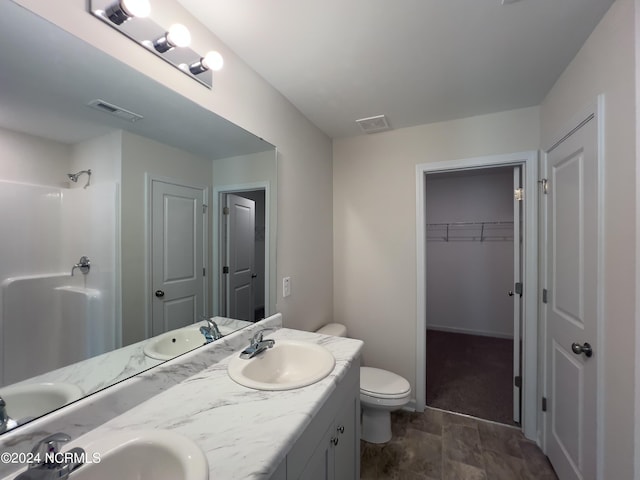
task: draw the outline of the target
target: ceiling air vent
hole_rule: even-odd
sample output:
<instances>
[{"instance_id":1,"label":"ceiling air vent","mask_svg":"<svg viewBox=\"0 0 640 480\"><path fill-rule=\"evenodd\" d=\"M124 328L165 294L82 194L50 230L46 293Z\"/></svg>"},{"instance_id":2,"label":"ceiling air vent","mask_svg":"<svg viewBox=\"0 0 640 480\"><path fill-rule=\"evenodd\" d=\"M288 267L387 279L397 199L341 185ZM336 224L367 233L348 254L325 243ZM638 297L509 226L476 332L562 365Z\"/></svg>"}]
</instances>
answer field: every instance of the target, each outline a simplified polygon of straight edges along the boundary
<instances>
[{"instance_id":1,"label":"ceiling air vent","mask_svg":"<svg viewBox=\"0 0 640 480\"><path fill-rule=\"evenodd\" d=\"M356 120L356 121L364 133L375 133L391 129L384 114L377 116L369 117Z\"/></svg>"},{"instance_id":2,"label":"ceiling air vent","mask_svg":"<svg viewBox=\"0 0 640 480\"><path fill-rule=\"evenodd\" d=\"M104 101L105 100L97 99L88 103L88 106L100 111L110 114L126 121L135 122L143 118L143 116L132 112L117 106Z\"/></svg>"}]
</instances>

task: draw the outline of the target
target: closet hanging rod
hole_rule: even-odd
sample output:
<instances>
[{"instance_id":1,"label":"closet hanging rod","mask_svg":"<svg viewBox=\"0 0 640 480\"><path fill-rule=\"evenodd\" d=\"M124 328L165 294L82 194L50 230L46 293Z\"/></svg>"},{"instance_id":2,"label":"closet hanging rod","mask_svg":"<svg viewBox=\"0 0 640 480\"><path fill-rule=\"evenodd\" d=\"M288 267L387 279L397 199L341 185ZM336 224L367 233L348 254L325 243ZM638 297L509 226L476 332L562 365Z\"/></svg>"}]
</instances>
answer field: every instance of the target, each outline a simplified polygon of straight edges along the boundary
<instances>
[{"instance_id":1,"label":"closet hanging rod","mask_svg":"<svg viewBox=\"0 0 640 480\"><path fill-rule=\"evenodd\" d=\"M451 240L468 240L473 241L478 240L482 242L486 240L500 240L505 241L513 239L512 235L496 235L496 233L504 230L513 226L513 221L487 221L483 222L464 222L430 223L427 224L427 240L438 240L448 242ZM465 234L462 232L470 232L475 231L480 230L475 234Z\"/></svg>"},{"instance_id":2,"label":"closet hanging rod","mask_svg":"<svg viewBox=\"0 0 640 480\"><path fill-rule=\"evenodd\" d=\"M470 226L479 225L477 226L484 225L513 225L513 221L482 221L480 222L454 222L432 223L427 223L426 226L439 226L443 227L448 225L449 226Z\"/></svg>"}]
</instances>

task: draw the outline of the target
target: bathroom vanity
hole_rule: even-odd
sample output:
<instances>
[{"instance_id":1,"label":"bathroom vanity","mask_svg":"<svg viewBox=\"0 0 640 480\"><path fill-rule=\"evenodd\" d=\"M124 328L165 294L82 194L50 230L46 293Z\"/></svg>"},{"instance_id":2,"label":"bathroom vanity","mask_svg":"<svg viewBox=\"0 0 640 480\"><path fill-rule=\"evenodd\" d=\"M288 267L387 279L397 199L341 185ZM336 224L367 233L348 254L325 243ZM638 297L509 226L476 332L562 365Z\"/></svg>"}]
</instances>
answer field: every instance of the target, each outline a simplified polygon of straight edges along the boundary
<instances>
[{"instance_id":1,"label":"bathroom vanity","mask_svg":"<svg viewBox=\"0 0 640 480\"><path fill-rule=\"evenodd\" d=\"M323 345L335 358L335 366L328 376L306 387L282 391L266 391L247 388L233 381L227 373L227 365L248 343L246 339L265 325L275 325L267 320L229 336L225 341L206 346L138 376L152 381L165 370L180 379L168 389L161 389L145 401L84 432L73 432L77 425L68 424L73 440L61 450L98 443L101 438L137 431L164 430L181 435L195 442L208 459L210 479L355 479L359 478L359 361L362 341L281 328L265 337L279 341L293 340ZM45 417L33 423L32 440L65 429L64 421L50 422ZM82 418L88 418L98 406L88 398L61 410L74 410ZM32 445L15 448L17 438L8 434L1 439L0 450L11 444L12 450L27 452ZM127 404L127 388L120 388L110 399ZM7 478L13 478L18 472L14 471Z\"/></svg>"}]
</instances>

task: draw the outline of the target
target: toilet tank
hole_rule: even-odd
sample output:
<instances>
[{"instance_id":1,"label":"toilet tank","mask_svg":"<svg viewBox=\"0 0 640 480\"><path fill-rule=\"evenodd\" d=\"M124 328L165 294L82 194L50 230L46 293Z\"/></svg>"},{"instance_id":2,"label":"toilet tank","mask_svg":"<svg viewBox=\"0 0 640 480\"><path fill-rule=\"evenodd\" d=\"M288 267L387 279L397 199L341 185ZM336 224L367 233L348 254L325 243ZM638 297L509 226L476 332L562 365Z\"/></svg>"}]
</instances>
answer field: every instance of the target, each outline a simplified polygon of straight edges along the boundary
<instances>
[{"instance_id":1,"label":"toilet tank","mask_svg":"<svg viewBox=\"0 0 640 480\"><path fill-rule=\"evenodd\" d=\"M347 337L347 332L346 327L342 324L336 323L329 323L316 331L316 333L340 337Z\"/></svg>"}]
</instances>

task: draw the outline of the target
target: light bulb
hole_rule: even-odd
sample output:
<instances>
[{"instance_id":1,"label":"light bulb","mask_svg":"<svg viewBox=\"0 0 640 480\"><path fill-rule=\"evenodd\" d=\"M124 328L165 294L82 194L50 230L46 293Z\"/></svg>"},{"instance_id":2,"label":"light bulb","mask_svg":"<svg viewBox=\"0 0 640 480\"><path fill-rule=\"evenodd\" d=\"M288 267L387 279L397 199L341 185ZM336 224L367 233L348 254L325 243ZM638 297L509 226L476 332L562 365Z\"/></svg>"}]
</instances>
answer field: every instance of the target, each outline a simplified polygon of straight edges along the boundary
<instances>
[{"instance_id":1,"label":"light bulb","mask_svg":"<svg viewBox=\"0 0 640 480\"><path fill-rule=\"evenodd\" d=\"M150 13L150 5L148 0L118 0L109 6L105 11L105 16L112 22L118 26L134 17L147 17Z\"/></svg>"},{"instance_id":2,"label":"light bulb","mask_svg":"<svg viewBox=\"0 0 640 480\"><path fill-rule=\"evenodd\" d=\"M149 16L150 12L150 4L148 0L121 0L121 6L130 16L135 17L144 18Z\"/></svg>"},{"instance_id":3,"label":"light bulb","mask_svg":"<svg viewBox=\"0 0 640 480\"><path fill-rule=\"evenodd\" d=\"M172 45L178 47L186 47L190 45L191 41L191 36L189 31L184 25L180 24L175 24L170 27L166 36L168 42Z\"/></svg>"},{"instance_id":4,"label":"light bulb","mask_svg":"<svg viewBox=\"0 0 640 480\"><path fill-rule=\"evenodd\" d=\"M224 61L222 56L219 52L215 51L209 51L204 57L201 62L207 69L214 71L218 71L222 69L224 64Z\"/></svg>"}]
</instances>

